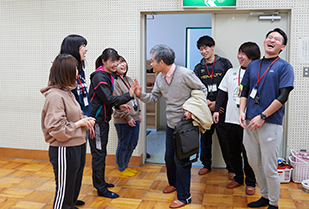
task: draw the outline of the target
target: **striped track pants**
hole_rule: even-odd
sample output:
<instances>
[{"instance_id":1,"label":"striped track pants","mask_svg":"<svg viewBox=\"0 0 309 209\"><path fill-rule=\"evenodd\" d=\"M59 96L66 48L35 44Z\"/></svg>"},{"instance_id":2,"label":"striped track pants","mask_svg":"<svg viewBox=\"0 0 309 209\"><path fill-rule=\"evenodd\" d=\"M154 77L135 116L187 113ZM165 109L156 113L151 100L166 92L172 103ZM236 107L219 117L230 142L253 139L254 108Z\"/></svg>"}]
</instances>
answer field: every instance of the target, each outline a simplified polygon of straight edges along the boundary
<instances>
[{"instance_id":1,"label":"striped track pants","mask_svg":"<svg viewBox=\"0 0 309 209\"><path fill-rule=\"evenodd\" d=\"M77 198L78 197L81 185L84 166L85 165L86 143L80 146L68 147L49 147L49 155L50 161L53 167L55 177L56 187L53 209L74 209Z\"/></svg>"}]
</instances>

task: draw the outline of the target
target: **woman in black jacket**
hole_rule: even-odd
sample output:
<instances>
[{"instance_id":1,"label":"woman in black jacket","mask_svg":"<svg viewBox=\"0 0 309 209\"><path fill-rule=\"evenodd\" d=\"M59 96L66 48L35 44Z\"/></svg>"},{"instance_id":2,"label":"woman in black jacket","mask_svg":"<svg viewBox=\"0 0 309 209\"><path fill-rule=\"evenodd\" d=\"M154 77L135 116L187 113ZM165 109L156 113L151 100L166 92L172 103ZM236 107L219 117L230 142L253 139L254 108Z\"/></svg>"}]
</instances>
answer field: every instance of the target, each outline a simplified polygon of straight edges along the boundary
<instances>
[{"instance_id":1,"label":"woman in black jacket","mask_svg":"<svg viewBox=\"0 0 309 209\"><path fill-rule=\"evenodd\" d=\"M136 81L134 81L128 93L118 96L113 96L113 89L114 77L113 72L115 72L118 65L119 56L116 50L111 48L106 48L96 61L96 71L91 74L90 77L91 81L89 93L92 107L91 114L96 119L95 128L95 138L90 140L90 144L92 157L93 185L97 190L98 195L109 198L117 198L119 195L108 190L107 187L113 187L113 185L105 183L105 167L106 149L108 140L109 124L110 119L113 112L112 107L124 109L128 108L128 105L122 105L133 99Z\"/></svg>"}]
</instances>

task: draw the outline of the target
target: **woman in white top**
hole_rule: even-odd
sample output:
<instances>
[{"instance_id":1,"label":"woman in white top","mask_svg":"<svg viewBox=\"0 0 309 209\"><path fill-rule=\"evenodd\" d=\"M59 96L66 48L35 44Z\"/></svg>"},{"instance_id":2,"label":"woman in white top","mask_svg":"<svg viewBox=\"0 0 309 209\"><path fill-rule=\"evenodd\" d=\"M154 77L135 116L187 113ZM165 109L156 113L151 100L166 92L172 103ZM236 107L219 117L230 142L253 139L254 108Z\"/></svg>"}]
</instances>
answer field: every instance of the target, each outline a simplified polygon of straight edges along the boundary
<instances>
[{"instance_id":1,"label":"woman in white top","mask_svg":"<svg viewBox=\"0 0 309 209\"><path fill-rule=\"evenodd\" d=\"M216 124L219 120L219 112L221 105L227 98L226 116L225 121L228 140L228 144L230 159L235 173L234 180L228 184L227 184L226 188L232 189L244 184L244 177L243 168L245 173L246 194L251 195L255 194L256 179L253 171L251 167L248 162L245 149L243 143L243 128L239 124L238 120L239 116L239 104L240 96L242 88L241 81L246 69L250 62L256 59L260 59L260 50L257 44L252 42L244 42L239 48L237 56L240 66L239 68L233 68L229 69L219 85L219 89L218 94L216 100L215 111L213 115L213 119Z\"/></svg>"}]
</instances>

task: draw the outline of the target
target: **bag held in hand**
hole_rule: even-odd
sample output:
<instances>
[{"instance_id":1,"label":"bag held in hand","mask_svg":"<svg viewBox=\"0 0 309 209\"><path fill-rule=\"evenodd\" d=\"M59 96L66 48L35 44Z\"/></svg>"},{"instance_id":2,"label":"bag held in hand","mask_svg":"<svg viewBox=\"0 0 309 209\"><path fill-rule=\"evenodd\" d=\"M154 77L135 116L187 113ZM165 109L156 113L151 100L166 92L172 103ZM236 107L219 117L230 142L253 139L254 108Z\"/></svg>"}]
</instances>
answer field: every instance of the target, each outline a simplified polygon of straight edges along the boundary
<instances>
[{"instance_id":1,"label":"bag held in hand","mask_svg":"<svg viewBox=\"0 0 309 209\"><path fill-rule=\"evenodd\" d=\"M197 155L194 159L190 160L190 163L195 162L196 162L198 158L199 148L199 129L198 127L193 125L193 121L192 119L186 120L184 117L180 122L179 121L175 127L175 128L173 133L175 154L179 161L181 162L181 159L189 158L190 157L195 154Z\"/></svg>"}]
</instances>

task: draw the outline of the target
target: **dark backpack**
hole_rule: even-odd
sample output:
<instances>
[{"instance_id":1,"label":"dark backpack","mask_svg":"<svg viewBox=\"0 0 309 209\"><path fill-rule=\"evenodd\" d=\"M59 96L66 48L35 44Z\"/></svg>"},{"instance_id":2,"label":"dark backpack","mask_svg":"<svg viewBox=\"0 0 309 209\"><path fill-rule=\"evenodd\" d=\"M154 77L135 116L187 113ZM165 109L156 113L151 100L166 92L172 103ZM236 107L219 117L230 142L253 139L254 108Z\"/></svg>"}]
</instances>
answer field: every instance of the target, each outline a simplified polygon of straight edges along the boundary
<instances>
[{"instance_id":1,"label":"dark backpack","mask_svg":"<svg viewBox=\"0 0 309 209\"><path fill-rule=\"evenodd\" d=\"M183 117L180 122L179 121L175 127L173 134L173 142L174 146L175 154L180 163L182 159L190 158L192 155L196 154L196 156L193 160L192 158L189 163L196 162L198 158L199 154L199 142L200 134L199 129L198 127L193 125L193 120L191 119L187 120Z\"/></svg>"}]
</instances>

